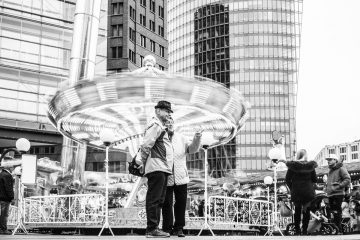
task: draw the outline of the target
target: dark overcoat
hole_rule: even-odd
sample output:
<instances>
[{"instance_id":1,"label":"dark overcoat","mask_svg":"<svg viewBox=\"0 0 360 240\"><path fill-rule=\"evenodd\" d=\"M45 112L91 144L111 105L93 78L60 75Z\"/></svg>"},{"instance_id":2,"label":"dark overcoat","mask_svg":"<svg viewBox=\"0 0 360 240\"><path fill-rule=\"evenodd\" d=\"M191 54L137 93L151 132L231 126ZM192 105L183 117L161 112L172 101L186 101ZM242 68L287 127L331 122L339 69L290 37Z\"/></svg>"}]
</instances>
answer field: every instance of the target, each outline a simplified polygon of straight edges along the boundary
<instances>
[{"instance_id":1,"label":"dark overcoat","mask_svg":"<svg viewBox=\"0 0 360 240\"><path fill-rule=\"evenodd\" d=\"M286 183L290 189L291 195L291 200L296 203L300 203L303 204L307 203L315 198L315 184L317 180L315 168L317 167L317 163L314 161L289 161L285 163L287 164L288 170L286 176Z\"/></svg>"}]
</instances>

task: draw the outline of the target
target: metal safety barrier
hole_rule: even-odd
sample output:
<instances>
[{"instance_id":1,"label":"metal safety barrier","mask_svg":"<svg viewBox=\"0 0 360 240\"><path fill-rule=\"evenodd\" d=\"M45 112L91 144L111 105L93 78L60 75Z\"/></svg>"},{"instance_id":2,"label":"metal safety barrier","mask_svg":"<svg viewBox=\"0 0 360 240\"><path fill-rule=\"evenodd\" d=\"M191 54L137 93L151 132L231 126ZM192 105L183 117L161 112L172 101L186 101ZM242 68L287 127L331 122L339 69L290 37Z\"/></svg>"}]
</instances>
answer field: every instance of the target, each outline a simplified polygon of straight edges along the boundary
<instances>
[{"instance_id":1,"label":"metal safety barrier","mask_svg":"<svg viewBox=\"0 0 360 240\"><path fill-rule=\"evenodd\" d=\"M235 224L251 226L270 226L272 219L273 203L267 201L241 198L222 196L211 196L209 199L210 206L209 223L220 224Z\"/></svg>"},{"instance_id":2,"label":"metal safety barrier","mask_svg":"<svg viewBox=\"0 0 360 240\"><path fill-rule=\"evenodd\" d=\"M40 196L29 197L24 199L24 224L33 223L87 223L85 224L99 223L103 222L105 214L105 197L100 194L76 194L72 195L62 195Z\"/></svg>"},{"instance_id":3,"label":"metal safety barrier","mask_svg":"<svg viewBox=\"0 0 360 240\"><path fill-rule=\"evenodd\" d=\"M17 219L18 207L11 205L10 205L9 209L9 213L8 222L7 222L9 226L13 226L17 225Z\"/></svg>"}]
</instances>

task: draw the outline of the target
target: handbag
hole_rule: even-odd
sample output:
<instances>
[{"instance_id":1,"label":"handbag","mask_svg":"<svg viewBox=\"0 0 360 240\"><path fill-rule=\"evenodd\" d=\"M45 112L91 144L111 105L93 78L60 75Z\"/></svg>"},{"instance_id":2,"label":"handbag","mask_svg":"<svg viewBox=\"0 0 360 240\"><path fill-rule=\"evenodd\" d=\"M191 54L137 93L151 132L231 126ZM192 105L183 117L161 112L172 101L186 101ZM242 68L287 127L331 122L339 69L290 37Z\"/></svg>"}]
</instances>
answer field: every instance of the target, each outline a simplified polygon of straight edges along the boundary
<instances>
[{"instance_id":1,"label":"handbag","mask_svg":"<svg viewBox=\"0 0 360 240\"><path fill-rule=\"evenodd\" d=\"M283 217L291 217L292 215L292 211L284 202L280 202L280 215Z\"/></svg>"},{"instance_id":2,"label":"handbag","mask_svg":"<svg viewBox=\"0 0 360 240\"><path fill-rule=\"evenodd\" d=\"M136 159L138 152L139 154L140 149L139 149L135 156L133 158L131 162L128 162L129 165L128 168L130 174L140 177L143 177L144 173L140 171L140 169L138 168L140 165L136 163L136 162L135 158Z\"/></svg>"}]
</instances>

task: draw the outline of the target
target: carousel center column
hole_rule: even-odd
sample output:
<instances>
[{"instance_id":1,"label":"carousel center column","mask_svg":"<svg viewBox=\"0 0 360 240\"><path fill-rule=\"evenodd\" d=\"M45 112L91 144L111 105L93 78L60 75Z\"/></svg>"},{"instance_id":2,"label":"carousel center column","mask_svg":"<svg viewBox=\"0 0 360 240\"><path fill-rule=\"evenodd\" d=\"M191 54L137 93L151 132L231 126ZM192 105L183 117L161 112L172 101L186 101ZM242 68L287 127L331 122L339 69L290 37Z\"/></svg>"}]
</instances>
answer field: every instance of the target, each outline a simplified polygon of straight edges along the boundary
<instances>
[{"instance_id":1,"label":"carousel center column","mask_svg":"<svg viewBox=\"0 0 360 240\"><path fill-rule=\"evenodd\" d=\"M83 79L90 80L88 79L93 79L95 72L97 42L100 16L101 0L77 0L74 18L74 25L72 43L69 78L65 87L70 87L75 85ZM84 185L83 173L85 169L85 165L87 146L85 143L78 143L64 136L61 157L61 165L63 168L63 176L68 175L72 175L74 180L79 180Z\"/></svg>"}]
</instances>

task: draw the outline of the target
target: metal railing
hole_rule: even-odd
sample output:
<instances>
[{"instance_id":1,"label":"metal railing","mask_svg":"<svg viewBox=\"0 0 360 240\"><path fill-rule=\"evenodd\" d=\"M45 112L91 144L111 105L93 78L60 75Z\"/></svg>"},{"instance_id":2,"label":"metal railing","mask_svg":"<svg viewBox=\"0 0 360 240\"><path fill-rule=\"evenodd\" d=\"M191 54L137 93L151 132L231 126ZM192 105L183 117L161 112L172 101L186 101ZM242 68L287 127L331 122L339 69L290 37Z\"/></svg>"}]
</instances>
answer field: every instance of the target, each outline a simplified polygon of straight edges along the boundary
<instances>
[{"instance_id":1,"label":"metal railing","mask_svg":"<svg viewBox=\"0 0 360 240\"><path fill-rule=\"evenodd\" d=\"M17 219L18 207L16 206L10 205L9 212L8 223L7 221L8 225L12 226L16 226L17 225L17 221L18 217Z\"/></svg>"},{"instance_id":2,"label":"metal railing","mask_svg":"<svg viewBox=\"0 0 360 240\"><path fill-rule=\"evenodd\" d=\"M72 195L63 195L41 196L30 197L24 199L24 224L33 223L79 223L94 224L103 222L105 214L105 197L100 194L76 194Z\"/></svg>"},{"instance_id":3,"label":"metal railing","mask_svg":"<svg viewBox=\"0 0 360 240\"><path fill-rule=\"evenodd\" d=\"M251 226L267 226L271 225L272 217L271 213L274 208L273 203L267 201L241 198L222 196L211 196L209 199L210 206L209 223L220 224L235 224Z\"/></svg>"}]
</instances>

